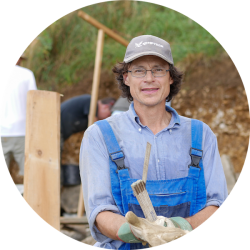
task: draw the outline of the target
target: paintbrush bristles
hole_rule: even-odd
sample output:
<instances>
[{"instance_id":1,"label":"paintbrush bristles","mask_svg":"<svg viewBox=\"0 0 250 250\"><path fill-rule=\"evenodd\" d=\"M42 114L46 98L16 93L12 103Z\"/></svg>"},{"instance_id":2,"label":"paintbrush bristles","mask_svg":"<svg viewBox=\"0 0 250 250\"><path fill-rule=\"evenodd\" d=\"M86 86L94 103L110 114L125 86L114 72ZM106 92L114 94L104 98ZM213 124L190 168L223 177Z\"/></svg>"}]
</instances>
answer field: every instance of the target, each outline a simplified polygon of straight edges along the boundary
<instances>
[{"instance_id":1,"label":"paintbrush bristles","mask_svg":"<svg viewBox=\"0 0 250 250\"><path fill-rule=\"evenodd\" d=\"M153 207L152 203L150 199L147 191L145 187L145 183L141 180L138 180L131 185L133 191L141 207L146 219L147 219L150 221L155 221L157 218L157 216Z\"/></svg>"},{"instance_id":2,"label":"paintbrush bristles","mask_svg":"<svg viewBox=\"0 0 250 250\"><path fill-rule=\"evenodd\" d=\"M135 182L131 185L132 189L137 193L135 194L138 194L144 191L145 189L145 185L143 181L141 180L139 180Z\"/></svg>"}]
</instances>

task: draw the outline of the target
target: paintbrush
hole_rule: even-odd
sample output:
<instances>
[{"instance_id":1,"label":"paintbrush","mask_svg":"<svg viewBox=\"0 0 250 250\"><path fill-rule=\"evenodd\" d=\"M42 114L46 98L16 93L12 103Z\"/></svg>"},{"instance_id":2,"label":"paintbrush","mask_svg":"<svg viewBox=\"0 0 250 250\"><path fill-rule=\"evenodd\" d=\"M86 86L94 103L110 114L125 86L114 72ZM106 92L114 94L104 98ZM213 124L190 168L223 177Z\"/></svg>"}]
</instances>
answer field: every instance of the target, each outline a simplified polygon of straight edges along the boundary
<instances>
[{"instance_id":1,"label":"paintbrush","mask_svg":"<svg viewBox=\"0 0 250 250\"><path fill-rule=\"evenodd\" d=\"M157 215L156 214L153 206L147 191L146 188L146 184L148 168L149 161L151 148L151 144L147 142L146 152L145 156L144 163L143 171L142 180L138 180L131 185L133 191L140 205L146 219L150 221L154 221L157 219Z\"/></svg>"}]
</instances>

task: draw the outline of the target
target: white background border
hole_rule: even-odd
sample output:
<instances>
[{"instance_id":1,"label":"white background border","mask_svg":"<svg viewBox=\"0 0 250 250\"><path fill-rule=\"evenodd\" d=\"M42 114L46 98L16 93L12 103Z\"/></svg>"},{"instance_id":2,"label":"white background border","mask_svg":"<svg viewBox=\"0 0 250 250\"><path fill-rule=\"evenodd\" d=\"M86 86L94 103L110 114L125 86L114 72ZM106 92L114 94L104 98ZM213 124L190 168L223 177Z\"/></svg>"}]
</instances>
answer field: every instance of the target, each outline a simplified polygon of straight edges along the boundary
<instances>
[{"instance_id":1,"label":"white background border","mask_svg":"<svg viewBox=\"0 0 250 250\"><path fill-rule=\"evenodd\" d=\"M51 227L45 222L31 209L20 195L15 187L6 167L2 153L0 153L0 224L0 249L20 249L31 250L58 249L62 250L71 249L92 249L92 247L82 244L63 235ZM1 57L0 66L1 77L0 84L5 84L9 76L11 68L25 49L39 33L56 20L69 13L84 6L100 2L101 1L83 1L45 0L41 1L21 0L0 1L0 30L1 34L0 45L0 53ZM248 1L214 0L207 1L189 0L161 1L155 0L150 2L160 4L173 9L189 17L204 27L221 43L234 62L240 74L249 97L249 60L250 56L249 49L250 40L249 33L249 22L250 24ZM249 184L249 153L237 184L224 204L212 217L193 232L182 238L167 245L168 249L214 249L239 248L246 249L249 244L250 207ZM167 246L162 246L157 249L163 249ZM1 99L4 93L0 93Z\"/></svg>"}]
</instances>

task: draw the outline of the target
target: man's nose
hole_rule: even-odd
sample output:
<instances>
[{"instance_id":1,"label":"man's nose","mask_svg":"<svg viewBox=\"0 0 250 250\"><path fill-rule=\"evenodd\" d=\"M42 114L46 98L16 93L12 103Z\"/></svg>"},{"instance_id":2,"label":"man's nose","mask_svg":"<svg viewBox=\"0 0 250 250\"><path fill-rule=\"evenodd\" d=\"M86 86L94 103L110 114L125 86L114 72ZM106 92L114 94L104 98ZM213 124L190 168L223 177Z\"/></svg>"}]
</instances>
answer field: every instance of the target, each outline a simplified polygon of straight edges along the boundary
<instances>
[{"instance_id":1,"label":"man's nose","mask_svg":"<svg viewBox=\"0 0 250 250\"><path fill-rule=\"evenodd\" d=\"M152 71L153 70L147 70L146 72L145 79L148 81L152 81L154 77Z\"/></svg>"}]
</instances>

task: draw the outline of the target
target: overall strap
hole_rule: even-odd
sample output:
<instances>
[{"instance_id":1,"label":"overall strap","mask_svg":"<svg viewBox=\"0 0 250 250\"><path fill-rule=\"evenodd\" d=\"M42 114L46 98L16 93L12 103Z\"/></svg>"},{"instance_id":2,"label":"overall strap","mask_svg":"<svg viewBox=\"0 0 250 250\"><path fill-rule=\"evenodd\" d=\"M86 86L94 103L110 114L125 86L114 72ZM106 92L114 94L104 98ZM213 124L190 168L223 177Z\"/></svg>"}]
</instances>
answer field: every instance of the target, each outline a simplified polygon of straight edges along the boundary
<instances>
[{"instance_id":1,"label":"overall strap","mask_svg":"<svg viewBox=\"0 0 250 250\"><path fill-rule=\"evenodd\" d=\"M206 191L204 173L202 158L203 154L202 146L203 134L203 123L200 121L193 119L191 121L191 147L190 149L191 163L189 166L189 177L196 179L194 183L194 198L192 202L190 214L191 216L201 210L205 206L206 202Z\"/></svg>"},{"instance_id":2,"label":"overall strap","mask_svg":"<svg viewBox=\"0 0 250 250\"><path fill-rule=\"evenodd\" d=\"M203 152L202 148L203 130L203 126L202 122L194 119L192 119L191 122L191 145L190 154L192 162L191 162L190 166L199 167L199 163L201 158L202 158Z\"/></svg>"},{"instance_id":3,"label":"overall strap","mask_svg":"<svg viewBox=\"0 0 250 250\"><path fill-rule=\"evenodd\" d=\"M109 123L105 120L100 120L102 121L97 121L96 123L99 127L103 135L104 140L109 154L110 176L111 180L111 186L113 197L121 213L124 214L121 195L120 184L119 178L117 172L118 170L125 169L124 162L124 158L125 158L124 154L119 145L117 141L113 131Z\"/></svg>"}]
</instances>

